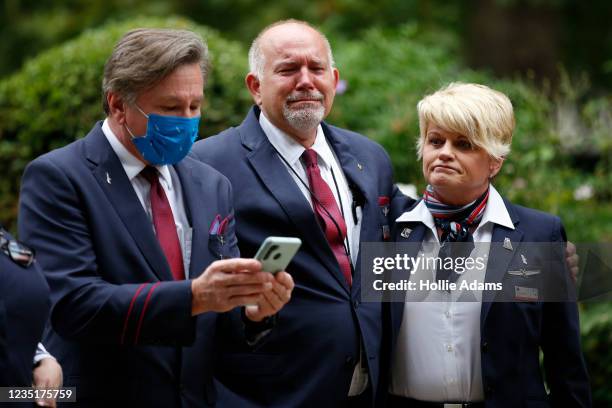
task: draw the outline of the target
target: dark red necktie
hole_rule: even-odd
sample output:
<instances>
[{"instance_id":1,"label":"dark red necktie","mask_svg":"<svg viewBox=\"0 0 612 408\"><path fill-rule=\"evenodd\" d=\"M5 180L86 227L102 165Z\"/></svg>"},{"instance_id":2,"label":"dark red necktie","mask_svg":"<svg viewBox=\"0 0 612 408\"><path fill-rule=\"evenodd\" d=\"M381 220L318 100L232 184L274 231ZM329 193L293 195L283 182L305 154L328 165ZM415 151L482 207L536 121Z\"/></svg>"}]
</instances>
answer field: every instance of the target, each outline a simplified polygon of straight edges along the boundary
<instances>
[{"instance_id":1,"label":"dark red necktie","mask_svg":"<svg viewBox=\"0 0 612 408\"><path fill-rule=\"evenodd\" d=\"M141 173L150 184L150 198L153 222L158 240L167 260L175 280L181 280L185 279L182 253L174 219L171 207L164 190L159 181L159 176L157 170L153 167L147 166Z\"/></svg>"},{"instance_id":2,"label":"dark red necktie","mask_svg":"<svg viewBox=\"0 0 612 408\"><path fill-rule=\"evenodd\" d=\"M318 164L317 155L316 151L307 148L302 155L306 170L310 186L313 208L330 246L339 264L341 271L350 287L352 284L351 263L344 246L344 242L347 235L347 229L346 224L337 204L333 194L328 184L322 178Z\"/></svg>"}]
</instances>

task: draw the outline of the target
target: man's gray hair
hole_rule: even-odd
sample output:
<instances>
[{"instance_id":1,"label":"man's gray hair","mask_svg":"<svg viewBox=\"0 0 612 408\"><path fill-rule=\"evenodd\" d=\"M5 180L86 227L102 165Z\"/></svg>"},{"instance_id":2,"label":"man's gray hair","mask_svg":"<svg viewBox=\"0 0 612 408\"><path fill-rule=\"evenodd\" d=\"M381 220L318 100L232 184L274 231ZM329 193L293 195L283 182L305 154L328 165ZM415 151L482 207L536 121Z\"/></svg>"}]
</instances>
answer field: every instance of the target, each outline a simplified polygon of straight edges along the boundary
<instances>
[{"instance_id":1,"label":"man's gray hair","mask_svg":"<svg viewBox=\"0 0 612 408\"><path fill-rule=\"evenodd\" d=\"M180 66L188 64L199 64L205 84L209 70L209 60L208 49L205 43L199 35L191 31L183 30L140 28L128 32L119 40L105 65L102 87L103 95L103 106L106 113L111 113L106 99L109 92L117 93L128 103L134 103L139 93L154 86Z\"/></svg>"},{"instance_id":2,"label":"man's gray hair","mask_svg":"<svg viewBox=\"0 0 612 408\"><path fill-rule=\"evenodd\" d=\"M259 78L261 78L263 74L265 63L265 58L261 49L261 39L266 32L275 27L287 24L295 24L305 26L310 28L317 32L321 36L324 41L327 51L328 60L330 64L330 67L334 67L335 63L329 41L325 35L307 22L294 19L288 19L286 20L281 20L269 25L262 30L253 41L248 54L249 66L250 72L254 73Z\"/></svg>"}]
</instances>

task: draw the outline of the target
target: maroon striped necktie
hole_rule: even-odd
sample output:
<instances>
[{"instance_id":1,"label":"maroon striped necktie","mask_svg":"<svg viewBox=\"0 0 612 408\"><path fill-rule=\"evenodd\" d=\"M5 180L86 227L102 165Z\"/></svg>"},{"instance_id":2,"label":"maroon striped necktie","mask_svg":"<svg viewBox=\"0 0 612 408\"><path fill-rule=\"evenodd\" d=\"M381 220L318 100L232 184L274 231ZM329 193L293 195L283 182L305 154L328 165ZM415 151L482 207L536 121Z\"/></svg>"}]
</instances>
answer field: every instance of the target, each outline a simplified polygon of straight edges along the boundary
<instances>
[{"instance_id":1,"label":"maroon striped necktie","mask_svg":"<svg viewBox=\"0 0 612 408\"><path fill-rule=\"evenodd\" d=\"M352 284L351 263L344 245L344 242L347 235L347 226L337 204L333 194L328 184L322 178L318 164L317 155L316 151L307 148L302 155L306 170L309 182L313 208L320 225L333 252L339 264L341 271L350 287Z\"/></svg>"},{"instance_id":2,"label":"maroon striped necktie","mask_svg":"<svg viewBox=\"0 0 612 408\"><path fill-rule=\"evenodd\" d=\"M157 169L151 166L147 166L141 173L150 184L150 199L153 222L158 240L171 270L173 276L175 280L181 280L185 279L182 253L174 219L171 207L164 190L159 181L159 175Z\"/></svg>"}]
</instances>

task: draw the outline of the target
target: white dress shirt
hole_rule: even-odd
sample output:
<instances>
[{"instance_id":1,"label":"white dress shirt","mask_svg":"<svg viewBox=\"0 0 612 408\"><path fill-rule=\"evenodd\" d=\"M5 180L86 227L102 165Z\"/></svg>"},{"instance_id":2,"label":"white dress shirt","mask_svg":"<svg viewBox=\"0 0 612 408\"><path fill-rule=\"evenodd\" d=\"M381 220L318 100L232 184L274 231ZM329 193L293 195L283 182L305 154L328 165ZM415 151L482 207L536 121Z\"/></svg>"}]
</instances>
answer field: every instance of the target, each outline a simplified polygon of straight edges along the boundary
<instances>
[{"instance_id":1,"label":"white dress shirt","mask_svg":"<svg viewBox=\"0 0 612 408\"><path fill-rule=\"evenodd\" d=\"M337 204L343 215L347 228L347 240L351 257L351 261L355 267L358 255L362 213L361 207L357 207L357 218L354 220L352 210L353 196L341 167L335 154L328 144L321 126L319 124L314 144L310 147L317 153L318 163L321 175L332 191ZM302 192L305 198L312 208L312 201L308 186L309 182L304 164L300 159L305 149L301 144L271 123L262 111L259 116L259 123L267 138L277 151L289 173ZM355 367L348 396L358 395L366 389L368 381L367 371L362 368L362 363L358 362Z\"/></svg>"},{"instance_id":2,"label":"white dress shirt","mask_svg":"<svg viewBox=\"0 0 612 408\"><path fill-rule=\"evenodd\" d=\"M333 151L327 142L321 126L319 124L315 141L311 148L316 151L321 175L332 191L337 204L341 208L347 228L347 239L353 265L355 265L358 255L361 224L361 208L357 209L357 220L353 219L352 212L353 195L349 188L344 174ZM262 111L259 118L259 123L270 142L284 159L283 163L312 208L312 199L308 188L309 184L308 178L304 164L300 159L305 149L301 144L271 123ZM287 167L287 162L293 169L297 175Z\"/></svg>"},{"instance_id":3,"label":"white dress shirt","mask_svg":"<svg viewBox=\"0 0 612 408\"><path fill-rule=\"evenodd\" d=\"M408 291L396 348L392 360L392 375L389 390L391 394L424 401L451 402L473 402L484 401L482 379L480 345L481 339L480 328L481 292L472 292L476 298L473 302L457 301L462 291L433 291L426 294ZM488 257L494 223L514 230L513 224L503 201L496 189L491 186L487 205L481 221L473 233L475 247L469 257ZM423 222L427 228L419 255L436 256L440 246L433 217L422 200L414 209L401 215L395 222ZM484 282L486 268L480 269L467 269L457 280L458 287L462 280ZM419 269L413 275L416 282L420 279L435 281L436 271Z\"/></svg>"},{"instance_id":4,"label":"white dress shirt","mask_svg":"<svg viewBox=\"0 0 612 408\"><path fill-rule=\"evenodd\" d=\"M48 358L52 358L55 359L46 349L43 344L39 342L37 346L33 360L33 364L35 365L44 359Z\"/></svg>"},{"instance_id":5,"label":"white dress shirt","mask_svg":"<svg viewBox=\"0 0 612 408\"><path fill-rule=\"evenodd\" d=\"M191 254L192 234L192 229L189 224L186 213L180 180L177 173L172 166L163 165L161 166L155 166L159 173L159 181L168 199L172 212L182 252L184 269L186 278L189 278L189 270ZM113 150L119 159L126 174L133 188L154 229L150 199L150 183L140 173L147 166L125 148L111 129L107 119L103 122L102 130Z\"/></svg>"}]
</instances>

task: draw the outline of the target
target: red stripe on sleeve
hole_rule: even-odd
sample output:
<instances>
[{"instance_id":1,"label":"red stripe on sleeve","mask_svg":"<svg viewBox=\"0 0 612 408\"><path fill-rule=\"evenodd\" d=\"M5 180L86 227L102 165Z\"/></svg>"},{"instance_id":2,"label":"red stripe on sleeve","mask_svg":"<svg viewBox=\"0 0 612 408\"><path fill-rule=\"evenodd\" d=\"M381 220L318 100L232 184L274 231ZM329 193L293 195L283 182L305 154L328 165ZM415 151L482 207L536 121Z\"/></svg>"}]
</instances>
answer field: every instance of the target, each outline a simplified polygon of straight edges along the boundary
<instances>
[{"instance_id":1,"label":"red stripe on sleeve","mask_svg":"<svg viewBox=\"0 0 612 408\"><path fill-rule=\"evenodd\" d=\"M162 282L157 282L151 287L145 300L141 313L135 336L134 343L135 346L137 344L139 339L140 333L144 319L145 313L154 290Z\"/></svg>"},{"instance_id":2,"label":"red stripe on sleeve","mask_svg":"<svg viewBox=\"0 0 612 408\"><path fill-rule=\"evenodd\" d=\"M140 285L134 295L131 301L125 318L124 323L122 334L120 340L120 344L123 345L124 343L126 333L131 313L133 309L135 302L139 295L142 290L147 284L146 283Z\"/></svg>"}]
</instances>

